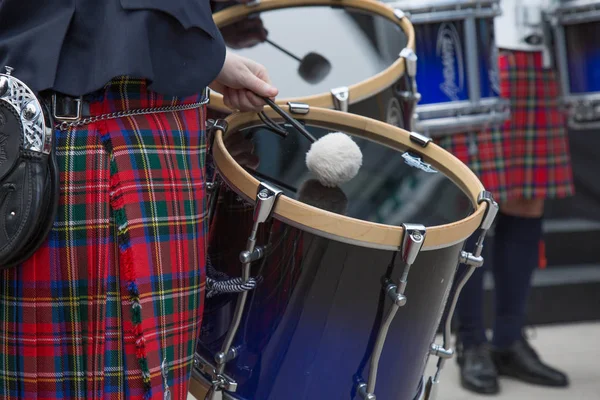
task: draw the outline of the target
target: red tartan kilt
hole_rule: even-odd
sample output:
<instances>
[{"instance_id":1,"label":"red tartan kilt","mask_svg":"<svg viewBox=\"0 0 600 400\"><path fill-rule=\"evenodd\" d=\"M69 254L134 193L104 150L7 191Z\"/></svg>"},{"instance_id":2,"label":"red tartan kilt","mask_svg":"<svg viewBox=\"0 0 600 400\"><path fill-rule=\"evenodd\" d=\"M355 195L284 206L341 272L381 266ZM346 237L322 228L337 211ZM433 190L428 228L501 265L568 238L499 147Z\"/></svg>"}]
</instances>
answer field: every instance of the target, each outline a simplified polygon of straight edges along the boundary
<instances>
[{"instance_id":1,"label":"red tartan kilt","mask_svg":"<svg viewBox=\"0 0 600 400\"><path fill-rule=\"evenodd\" d=\"M511 117L502 127L471 133L463 133L437 139L437 143L452 153L471 168L478 176L487 190L491 191L497 200L503 201L521 198L527 199L540 198L560 198L572 195L574 190L565 117L559 105L559 89L555 71L542 67L542 56L540 52L507 51L502 49L499 56L500 96L510 101L511 109Z\"/></svg>"}]
</instances>

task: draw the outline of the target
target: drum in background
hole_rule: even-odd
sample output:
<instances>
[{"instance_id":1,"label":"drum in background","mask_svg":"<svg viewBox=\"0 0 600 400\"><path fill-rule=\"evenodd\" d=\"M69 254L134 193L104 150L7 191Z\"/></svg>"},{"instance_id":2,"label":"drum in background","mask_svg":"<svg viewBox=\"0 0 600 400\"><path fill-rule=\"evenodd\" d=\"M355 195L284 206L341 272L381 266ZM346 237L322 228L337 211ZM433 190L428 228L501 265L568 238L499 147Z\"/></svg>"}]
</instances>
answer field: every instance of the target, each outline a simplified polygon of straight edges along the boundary
<instances>
[{"instance_id":1,"label":"drum in background","mask_svg":"<svg viewBox=\"0 0 600 400\"><path fill-rule=\"evenodd\" d=\"M289 109L317 139L333 130L351 134L363 153L363 165L356 178L338 187L326 188L311 177L305 165L305 155L311 144L291 127L286 138L274 134L255 113L237 113L218 123L212 151L219 178L212 188L208 252L207 293L203 323L197 348L191 393L199 399L223 398L251 400L366 399L374 393L379 399L404 400L434 394L440 374L423 385L424 370L430 353L445 358L452 356L449 346L450 326L446 326L444 346L433 344L459 261L478 264L481 249L473 255L462 251L465 240L480 228L483 239L497 208L474 174L463 163L424 137L373 119L333 110L290 104ZM266 114L277 122L282 119L269 108ZM390 202L391 197L405 200Z\"/></svg>"},{"instance_id":2,"label":"drum in background","mask_svg":"<svg viewBox=\"0 0 600 400\"><path fill-rule=\"evenodd\" d=\"M281 0L264 0L256 4L232 6L215 13L213 17L223 36L230 51L245 56L266 66L273 83L279 90L278 103L285 105L288 101L305 103L312 106L335 109L370 117L396 126L409 127L413 114L416 94L411 91L414 77L409 72L415 68L406 68L407 63L414 66L414 33L411 24L404 15L379 2L370 0L299 0L292 2ZM212 93L210 107L213 111L230 112L224 104L220 94Z\"/></svg>"},{"instance_id":3,"label":"drum in background","mask_svg":"<svg viewBox=\"0 0 600 400\"><path fill-rule=\"evenodd\" d=\"M548 13L548 18L551 23L555 46L555 54L564 102L568 109L568 122L570 127L575 129L600 128L600 44L595 40L600 34L600 1L579 1L557 1L558 5Z\"/></svg>"},{"instance_id":4,"label":"drum in background","mask_svg":"<svg viewBox=\"0 0 600 400\"><path fill-rule=\"evenodd\" d=\"M486 127L503 124L510 117L509 102L499 97L498 52L494 40L494 19L500 12L499 0L405 0L391 2L392 6L402 9L409 17L415 29L416 52L418 57L416 82L421 98L417 111L415 130L434 136L470 131L479 131Z\"/></svg>"}]
</instances>

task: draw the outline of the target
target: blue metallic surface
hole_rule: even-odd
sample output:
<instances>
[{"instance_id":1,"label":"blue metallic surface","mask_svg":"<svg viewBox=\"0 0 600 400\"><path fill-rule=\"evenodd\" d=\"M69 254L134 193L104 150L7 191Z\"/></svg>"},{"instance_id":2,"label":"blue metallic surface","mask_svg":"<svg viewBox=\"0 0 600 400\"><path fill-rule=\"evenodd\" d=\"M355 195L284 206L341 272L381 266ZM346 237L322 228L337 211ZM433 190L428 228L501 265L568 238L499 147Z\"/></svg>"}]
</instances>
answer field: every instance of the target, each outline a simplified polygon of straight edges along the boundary
<instances>
[{"instance_id":1,"label":"blue metallic surface","mask_svg":"<svg viewBox=\"0 0 600 400\"><path fill-rule=\"evenodd\" d=\"M422 97L420 104L426 104L445 103L463 100L469 100L469 91L468 86L464 20L440 22L415 25L418 61L417 84ZM477 30L479 65L479 75L482 98L498 97L497 66L497 54L495 50L493 38L493 21L489 19L478 19L477 24Z\"/></svg>"}]
</instances>

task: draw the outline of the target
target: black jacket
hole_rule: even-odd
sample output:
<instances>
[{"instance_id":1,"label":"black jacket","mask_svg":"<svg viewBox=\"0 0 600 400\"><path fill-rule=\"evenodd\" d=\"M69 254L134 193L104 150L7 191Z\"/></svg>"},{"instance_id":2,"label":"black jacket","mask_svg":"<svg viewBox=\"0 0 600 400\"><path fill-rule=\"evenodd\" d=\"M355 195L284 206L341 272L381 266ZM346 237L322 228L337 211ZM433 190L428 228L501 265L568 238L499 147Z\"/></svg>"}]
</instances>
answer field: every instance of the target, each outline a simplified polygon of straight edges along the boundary
<instances>
[{"instance_id":1,"label":"black jacket","mask_svg":"<svg viewBox=\"0 0 600 400\"><path fill-rule=\"evenodd\" d=\"M225 43L213 21L209 0L0 0L0 68L8 65L15 68L13 74L36 91L51 89L73 96L86 94L101 88L114 77L124 75L151 80L151 90L167 95L184 96L198 93L216 77L222 67L225 56Z\"/></svg>"}]
</instances>

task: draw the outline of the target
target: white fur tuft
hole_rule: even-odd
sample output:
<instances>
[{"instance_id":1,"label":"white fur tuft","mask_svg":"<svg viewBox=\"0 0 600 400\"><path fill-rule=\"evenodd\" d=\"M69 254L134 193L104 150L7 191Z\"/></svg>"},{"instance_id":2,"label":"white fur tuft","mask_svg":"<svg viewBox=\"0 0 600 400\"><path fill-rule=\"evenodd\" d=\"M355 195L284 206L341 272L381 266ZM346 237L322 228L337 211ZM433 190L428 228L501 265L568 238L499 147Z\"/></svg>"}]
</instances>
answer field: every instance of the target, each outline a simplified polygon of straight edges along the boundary
<instances>
[{"instance_id":1,"label":"white fur tuft","mask_svg":"<svg viewBox=\"0 0 600 400\"><path fill-rule=\"evenodd\" d=\"M362 154L360 149L350 136L340 132L335 132L327 135L314 142L306 155L306 163L309 170L314 173L321 184L328 187L333 187L346 182L355 177L362 165Z\"/></svg>"}]
</instances>

